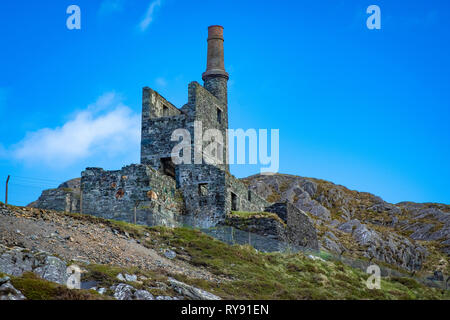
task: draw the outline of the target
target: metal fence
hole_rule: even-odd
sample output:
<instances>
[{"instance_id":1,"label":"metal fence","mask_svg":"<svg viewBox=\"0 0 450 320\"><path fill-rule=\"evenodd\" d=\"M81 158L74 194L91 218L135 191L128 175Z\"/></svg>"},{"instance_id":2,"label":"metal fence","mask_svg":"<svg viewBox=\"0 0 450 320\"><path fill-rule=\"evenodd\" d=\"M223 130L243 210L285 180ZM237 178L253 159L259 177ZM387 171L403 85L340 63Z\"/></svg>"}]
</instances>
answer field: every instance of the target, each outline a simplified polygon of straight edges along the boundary
<instances>
[{"instance_id":1,"label":"metal fence","mask_svg":"<svg viewBox=\"0 0 450 320\"><path fill-rule=\"evenodd\" d=\"M310 255L328 261L339 261L347 265L365 272L370 265L376 264L376 262L371 262L370 260L356 259L344 256L335 255L328 252L314 250L303 247L297 246L268 237L240 230L230 226L216 226L216 227L205 229L198 229L201 231L223 242L233 245L249 245L262 252L274 252L293 253L302 252L307 255ZM406 271L401 271L377 264L380 269L381 277L404 277L413 279L427 286L446 290L450 290L449 282L450 276L442 274L443 279L439 280L432 275L421 277L415 277Z\"/></svg>"}]
</instances>

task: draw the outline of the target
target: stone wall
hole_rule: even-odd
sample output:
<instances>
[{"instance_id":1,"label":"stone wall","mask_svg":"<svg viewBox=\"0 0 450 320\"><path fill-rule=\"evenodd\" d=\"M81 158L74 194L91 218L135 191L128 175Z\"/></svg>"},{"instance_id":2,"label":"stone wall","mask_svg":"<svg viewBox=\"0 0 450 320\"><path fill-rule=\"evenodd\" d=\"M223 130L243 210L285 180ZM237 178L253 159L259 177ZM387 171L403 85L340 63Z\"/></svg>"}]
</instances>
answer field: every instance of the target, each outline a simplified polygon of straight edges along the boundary
<instances>
[{"instance_id":1,"label":"stone wall","mask_svg":"<svg viewBox=\"0 0 450 320\"><path fill-rule=\"evenodd\" d=\"M170 158L172 150L176 143L171 141L171 136L173 131L179 128L183 128L186 126L185 121L185 115L178 109L166 100L155 91L147 87L143 89L142 118L141 141L141 164L148 164L157 170L161 170L160 158ZM168 112L166 116L161 115L163 106L167 106Z\"/></svg>"},{"instance_id":2,"label":"stone wall","mask_svg":"<svg viewBox=\"0 0 450 320\"><path fill-rule=\"evenodd\" d=\"M223 159L223 164L217 166L224 170L229 170L227 163L228 155L227 131L228 125L228 113L227 106L223 104L214 96L197 82L191 82L188 87L188 102L181 110L186 116L186 129L189 130L192 138L192 150L194 150L194 138L202 142L202 137L206 130L211 129L215 129L221 132L223 139L223 152L222 157L215 156ZM201 134L194 135L194 122L201 122L202 130ZM206 146L210 143L207 141L202 143L202 151L204 152ZM194 151L192 154L192 163L194 163ZM220 110L220 118L219 120L218 110ZM199 150L195 150L195 152L199 152Z\"/></svg>"},{"instance_id":3,"label":"stone wall","mask_svg":"<svg viewBox=\"0 0 450 320\"><path fill-rule=\"evenodd\" d=\"M227 106L206 89L196 82L191 82L188 87L188 103L180 109L176 109L156 92L149 88L144 88L143 96L141 163L150 165L161 173L165 173L161 163L161 158L170 158L173 147L179 142L171 142L171 136L174 130L183 128L189 132L191 137L191 164L175 165L175 178L178 188L182 191L185 202L186 215L184 218L186 223L197 226L209 227L225 219L225 214L231 210L231 194L228 189L232 189L241 198L242 208L248 210L259 210L268 204L254 193L252 193L253 200L249 201L247 188L236 179L227 173L228 146L227 139L228 117ZM209 145L211 141L202 141L203 134L211 129L220 131L223 139L215 150L208 150L212 154L207 154L205 147ZM217 158L221 159L222 163L208 163L203 160L205 156L211 159ZM162 115L161 106L171 106L166 115ZM202 150L196 149L196 145L202 145ZM203 161L199 164L195 158L199 159ZM195 131L195 124L200 126ZM227 179L226 175L232 177Z\"/></svg>"},{"instance_id":4,"label":"stone wall","mask_svg":"<svg viewBox=\"0 0 450 320\"><path fill-rule=\"evenodd\" d=\"M265 211L276 214L272 216L264 212L256 212L248 216L242 216L238 214L228 214L223 224L228 225L244 231L256 234L275 240L287 243L298 248L304 248L314 250L319 250L319 245L315 228L307 215L290 204L282 203L277 203L267 207Z\"/></svg>"},{"instance_id":5,"label":"stone wall","mask_svg":"<svg viewBox=\"0 0 450 320\"><path fill-rule=\"evenodd\" d=\"M227 84L228 80L226 78L222 77L206 77L208 78L204 81L204 85L205 89L212 93L215 97L225 105L227 105Z\"/></svg>"},{"instance_id":6,"label":"stone wall","mask_svg":"<svg viewBox=\"0 0 450 320\"><path fill-rule=\"evenodd\" d=\"M319 245L317 237L317 233L314 225L308 215L291 204L289 203L277 203L271 205L266 208L267 212L275 213L286 222L287 228L286 230L288 242L294 245L309 248L316 250L319 250Z\"/></svg>"},{"instance_id":7,"label":"stone wall","mask_svg":"<svg viewBox=\"0 0 450 320\"><path fill-rule=\"evenodd\" d=\"M182 190L185 204L187 220L185 222L190 225L207 228L213 226L218 222L224 220L225 216L225 196L226 192L225 183L225 172L212 165L197 165L181 165L177 166L177 173L180 189Z\"/></svg>"},{"instance_id":8,"label":"stone wall","mask_svg":"<svg viewBox=\"0 0 450 320\"><path fill-rule=\"evenodd\" d=\"M256 234L272 239L280 241L287 242L288 240L287 238L286 225L281 222L277 219L270 217L266 217L262 216L258 217L242 218L238 216L228 214L224 222L225 225L231 226L244 231Z\"/></svg>"},{"instance_id":9,"label":"stone wall","mask_svg":"<svg viewBox=\"0 0 450 320\"><path fill-rule=\"evenodd\" d=\"M226 177L226 184L227 192L225 196L225 212L238 211L250 211L248 212L264 211L265 207L270 205L270 203L258 195L254 192L248 189L248 186L238 179L227 172ZM233 208L232 204L233 202L233 193L236 197L236 207Z\"/></svg>"},{"instance_id":10,"label":"stone wall","mask_svg":"<svg viewBox=\"0 0 450 320\"><path fill-rule=\"evenodd\" d=\"M62 184L55 189L44 190L38 199L34 202L28 205L30 207L41 208L60 211L71 212L80 212L80 180L78 177L77 179L73 179Z\"/></svg>"},{"instance_id":11,"label":"stone wall","mask_svg":"<svg viewBox=\"0 0 450 320\"><path fill-rule=\"evenodd\" d=\"M176 188L175 180L167 176L159 174L155 169L145 165L131 165L115 171L106 171L100 168L88 168L82 172L81 186L82 190L82 205L83 213L98 216L103 218L134 222L134 212L136 207L136 223L147 225L163 225L172 226L177 225L184 210L183 198L181 193Z\"/></svg>"}]
</instances>

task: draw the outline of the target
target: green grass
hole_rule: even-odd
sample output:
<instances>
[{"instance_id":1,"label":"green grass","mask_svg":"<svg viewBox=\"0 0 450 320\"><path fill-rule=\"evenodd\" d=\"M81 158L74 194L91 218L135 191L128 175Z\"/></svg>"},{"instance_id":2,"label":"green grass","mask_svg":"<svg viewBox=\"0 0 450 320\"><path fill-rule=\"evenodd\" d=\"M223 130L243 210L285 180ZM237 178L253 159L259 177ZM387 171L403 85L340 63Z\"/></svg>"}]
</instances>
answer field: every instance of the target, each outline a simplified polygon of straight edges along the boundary
<instances>
[{"instance_id":1,"label":"green grass","mask_svg":"<svg viewBox=\"0 0 450 320\"><path fill-rule=\"evenodd\" d=\"M112 285L120 283L127 283L138 289L145 289L156 296L160 295L171 296L177 295L178 294L168 287L158 288L158 283L165 282L167 281L168 275L166 271L162 269L154 270L151 271L138 268L123 268L111 265L101 265L91 264L83 267L88 271L82 277L83 281L96 281L98 287L110 288ZM144 279L143 281L137 280L140 282L131 282L121 281L116 278L119 273L123 275L128 274L137 275L139 279ZM145 277L145 279L141 277Z\"/></svg>"},{"instance_id":2,"label":"green grass","mask_svg":"<svg viewBox=\"0 0 450 320\"><path fill-rule=\"evenodd\" d=\"M69 214L77 218L103 224L119 230L123 233L127 232L146 246L157 250L171 246L178 254L175 260L189 255L189 263L207 270L225 280L219 283L205 280L189 278L181 274L170 275L182 281L209 291L226 299L445 299L450 300L450 292L427 287L409 278L388 278L381 280L381 290L368 290L365 283L369 275L357 269L352 268L338 261L319 261L310 259L302 253L293 254L277 253L261 253L249 246L227 245L197 230L185 228L148 227L83 215ZM153 286L157 282L165 282L168 275L166 270L148 270L126 269L110 266L89 265L84 267L88 270L86 277L98 281L106 286L114 282L118 272L145 275L148 279L143 285ZM70 298L70 292L57 290L54 284L43 284L41 279L23 277L14 279L18 289L22 288L28 297L36 299ZM79 291L75 291L75 298L85 298ZM144 236L148 233L149 237Z\"/></svg>"},{"instance_id":3,"label":"green grass","mask_svg":"<svg viewBox=\"0 0 450 320\"><path fill-rule=\"evenodd\" d=\"M242 219L263 218L267 218L276 220L283 224L285 224L284 222L277 214L268 212L251 212L237 211L233 211L227 216L231 218L236 217Z\"/></svg>"},{"instance_id":4,"label":"green grass","mask_svg":"<svg viewBox=\"0 0 450 320\"><path fill-rule=\"evenodd\" d=\"M338 262L330 262L314 261L301 254L261 253L248 246L230 246L212 238L198 231L181 228L171 229L161 227L149 228L153 238L157 238L176 247L183 247L191 257L190 263L203 267L215 274L227 276L231 280L218 284L202 280L189 279L184 276L176 275L179 280L201 287L227 299L418 299L450 299L449 292L443 292L418 284L413 286L404 284L410 283L408 278L405 282L382 280L381 290L367 290L365 283L369 275Z\"/></svg>"},{"instance_id":5,"label":"green grass","mask_svg":"<svg viewBox=\"0 0 450 320\"><path fill-rule=\"evenodd\" d=\"M34 300L98 300L108 298L98 294L94 291L82 290L71 290L64 286L38 278L34 273L25 273L20 277L11 277L11 282L14 287L21 292L27 299Z\"/></svg>"},{"instance_id":6,"label":"green grass","mask_svg":"<svg viewBox=\"0 0 450 320\"><path fill-rule=\"evenodd\" d=\"M151 241L142 240L144 245L157 249L166 246L184 249L174 249L179 253L190 255L190 264L208 269L211 273L230 279L219 284L213 282L189 278L183 275L171 275L179 280L202 288L227 299L446 299L450 299L450 292L427 287L409 278L381 279L381 290L368 290L365 283L369 275L357 269L349 267L338 261L315 261L308 258L303 254L262 253L249 246L229 245L219 241L197 230L186 228L176 228L136 226L125 222L107 221L118 228L140 238L144 233L149 233Z\"/></svg>"}]
</instances>

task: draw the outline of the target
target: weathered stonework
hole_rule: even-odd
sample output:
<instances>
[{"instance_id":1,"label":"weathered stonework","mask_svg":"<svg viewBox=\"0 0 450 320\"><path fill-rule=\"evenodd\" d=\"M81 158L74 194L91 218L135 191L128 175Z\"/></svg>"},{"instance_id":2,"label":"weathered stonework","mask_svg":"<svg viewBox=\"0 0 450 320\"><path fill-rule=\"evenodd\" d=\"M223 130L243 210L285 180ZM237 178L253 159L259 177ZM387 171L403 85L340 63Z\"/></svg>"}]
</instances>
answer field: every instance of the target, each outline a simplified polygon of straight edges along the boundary
<instances>
[{"instance_id":1,"label":"weathered stonework","mask_svg":"<svg viewBox=\"0 0 450 320\"><path fill-rule=\"evenodd\" d=\"M95 215L103 218L134 222L134 215L136 210L136 222L140 224L173 226L178 224L179 215L184 211L184 205L181 193L176 187L175 181L169 177L158 173L151 167L144 165L131 165L116 171L106 171L100 168L88 168L82 172L82 182L81 186L83 195L82 201L83 213Z\"/></svg>"},{"instance_id":2,"label":"weathered stonework","mask_svg":"<svg viewBox=\"0 0 450 320\"><path fill-rule=\"evenodd\" d=\"M286 225L279 220L272 217L261 216L257 216L248 218L243 218L236 216L232 215L228 215L224 223L226 225L231 226L244 231L260 235L276 240L286 242L288 241L287 236L286 229Z\"/></svg>"},{"instance_id":3,"label":"weathered stonework","mask_svg":"<svg viewBox=\"0 0 450 320\"><path fill-rule=\"evenodd\" d=\"M266 208L267 213L268 212L276 213L280 218L284 220L287 226L287 238L289 242L297 246L310 248L315 250L319 250L319 245L316 230L313 223L306 213L300 210L291 204L289 203L276 203Z\"/></svg>"},{"instance_id":4,"label":"weathered stonework","mask_svg":"<svg viewBox=\"0 0 450 320\"><path fill-rule=\"evenodd\" d=\"M80 180L79 178L73 179L62 184L55 189L44 190L39 198L34 202L28 205L31 207L42 208L53 210L56 210L70 212L79 212L80 208Z\"/></svg>"},{"instance_id":5,"label":"weathered stonework","mask_svg":"<svg viewBox=\"0 0 450 320\"><path fill-rule=\"evenodd\" d=\"M192 81L188 86L188 102L179 109L157 92L147 86L143 88L142 101L141 164L134 164L115 171L106 171L100 168L88 168L81 174L81 196L79 201L72 202L68 193L63 191L54 193L55 210L76 211L106 218L150 225L163 225L172 226L183 224L206 228L222 223L230 211L263 211L271 204L230 174L228 163L228 123L227 82L229 77L224 67L223 28L219 26L209 27L207 69L203 74L204 86ZM297 244L312 245L300 239L305 235L309 237L310 230L306 228L306 219L289 208L284 208L287 216L287 222L300 223L298 227L289 227L273 225L267 226L265 233L270 234L271 230L281 238L286 237L294 239L293 232L300 232L299 239L291 240ZM182 139L191 148L186 163L174 163L172 155L175 146L179 145L181 140L173 139L173 134L178 128L188 132L190 140ZM212 131L221 133L222 139L215 148L206 148L211 144L211 140L203 138ZM50 207L41 201L42 208Z\"/></svg>"}]
</instances>

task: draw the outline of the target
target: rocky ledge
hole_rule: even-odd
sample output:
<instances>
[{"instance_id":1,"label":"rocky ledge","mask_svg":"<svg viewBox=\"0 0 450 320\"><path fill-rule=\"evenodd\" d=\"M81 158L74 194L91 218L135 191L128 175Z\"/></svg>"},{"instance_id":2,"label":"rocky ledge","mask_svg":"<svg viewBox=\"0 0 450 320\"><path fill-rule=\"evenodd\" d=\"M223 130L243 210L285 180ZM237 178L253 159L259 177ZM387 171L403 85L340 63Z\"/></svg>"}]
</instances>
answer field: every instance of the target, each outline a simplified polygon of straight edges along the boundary
<instances>
[{"instance_id":1,"label":"rocky ledge","mask_svg":"<svg viewBox=\"0 0 450 320\"><path fill-rule=\"evenodd\" d=\"M350 190L327 181L290 175L277 174L275 175L257 175L242 179L247 185L265 199L272 202L286 202L309 214L313 221L318 234L321 250L327 250L336 255L346 255L357 258L372 259L415 272L423 271L432 272L437 271L450 274L450 266L448 258L450 251L450 206L439 204L419 204L407 202L396 204L391 204L372 194Z\"/></svg>"}]
</instances>

